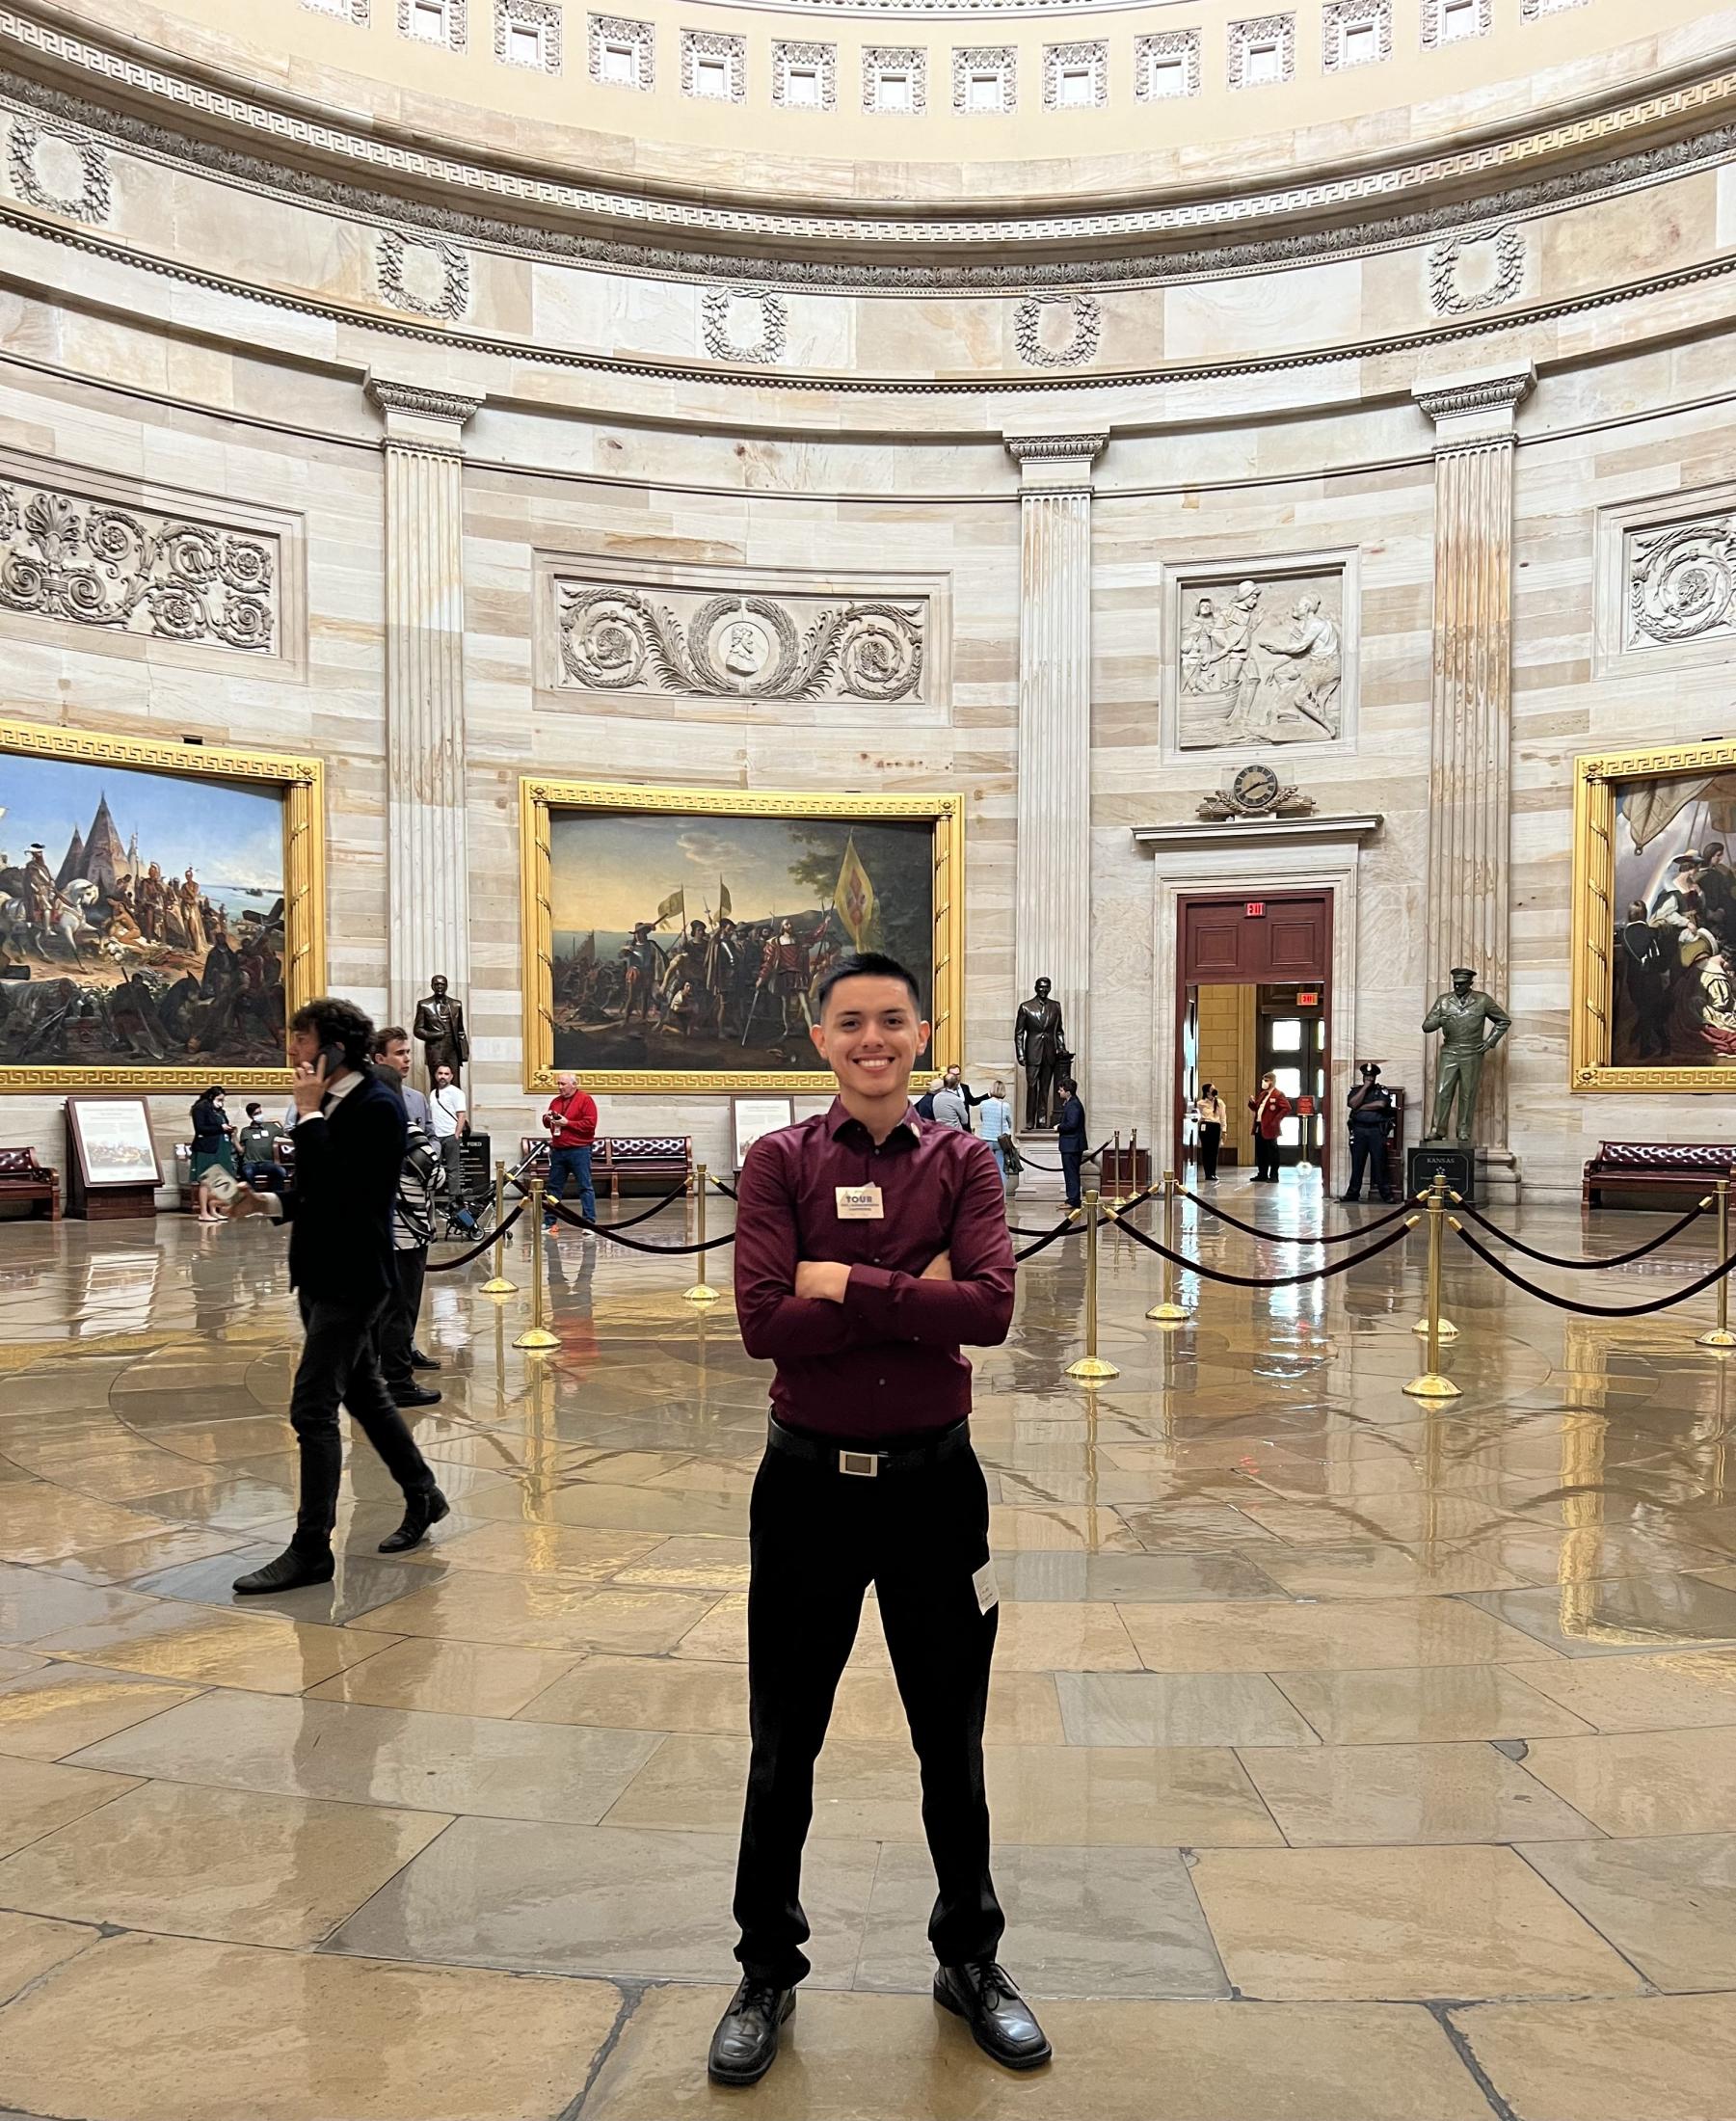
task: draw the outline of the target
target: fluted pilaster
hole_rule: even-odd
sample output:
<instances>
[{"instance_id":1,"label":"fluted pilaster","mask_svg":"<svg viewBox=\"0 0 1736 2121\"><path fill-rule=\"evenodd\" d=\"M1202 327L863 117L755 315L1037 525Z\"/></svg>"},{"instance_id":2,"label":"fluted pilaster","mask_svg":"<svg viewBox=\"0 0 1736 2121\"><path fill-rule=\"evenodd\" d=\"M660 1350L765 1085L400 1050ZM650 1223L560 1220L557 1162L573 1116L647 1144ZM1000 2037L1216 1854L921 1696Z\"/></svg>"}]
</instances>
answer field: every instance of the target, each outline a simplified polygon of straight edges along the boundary
<instances>
[{"instance_id":1,"label":"fluted pilaster","mask_svg":"<svg viewBox=\"0 0 1736 2121\"><path fill-rule=\"evenodd\" d=\"M1447 986L1452 966L1473 967L1479 984L1506 1005L1509 991L1509 935L1512 509L1515 410L1536 382L1530 366L1443 379L1417 387L1416 402L1435 422L1435 527L1429 856L1427 885L1428 970L1424 1007ZM1484 1064L1476 1131L1481 1154L1489 1165L1509 1167L1507 1052L1503 1046ZM1433 1095L1434 1055L1430 1050L1427 1097Z\"/></svg>"},{"instance_id":2,"label":"fluted pilaster","mask_svg":"<svg viewBox=\"0 0 1736 2121\"><path fill-rule=\"evenodd\" d=\"M1088 1057L1090 940L1091 466L1108 438L1098 434L1007 438L1007 447L1022 468L1022 504L1015 961L1020 999L1030 993L1036 977L1049 976L1061 1006L1070 1045L1082 1060Z\"/></svg>"},{"instance_id":3,"label":"fluted pilaster","mask_svg":"<svg viewBox=\"0 0 1736 2121\"><path fill-rule=\"evenodd\" d=\"M368 394L385 416L385 512L389 1003L392 1019L405 1024L433 973L444 973L462 999L468 984L468 889L465 774L463 501L462 428L480 401L369 377Z\"/></svg>"}]
</instances>

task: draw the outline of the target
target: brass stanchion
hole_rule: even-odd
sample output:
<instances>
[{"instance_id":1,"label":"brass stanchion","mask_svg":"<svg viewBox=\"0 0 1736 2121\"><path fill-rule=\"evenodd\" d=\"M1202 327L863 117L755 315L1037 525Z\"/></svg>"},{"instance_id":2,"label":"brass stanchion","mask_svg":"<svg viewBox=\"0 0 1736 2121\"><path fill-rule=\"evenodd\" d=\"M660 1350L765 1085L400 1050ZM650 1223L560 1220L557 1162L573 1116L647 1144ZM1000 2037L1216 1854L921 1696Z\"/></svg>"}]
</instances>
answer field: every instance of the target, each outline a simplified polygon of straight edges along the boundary
<instances>
[{"instance_id":1,"label":"brass stanchion","mask_svg":"<svg viewBox=\"0 0 1736 2121\"><path fill-rule=\"evenodd\" d=\"M1160 1301L1145 1313L1148 1320L1173 1326L1187 1321L1190 1312L1178 1301L1175 1268L1172 1258L1162 1257ZM1176 1226L1177 1182L1173 1169L1165 1169L1162 1179L1163 1243L1172 1252L1176 1248L1177 1230Z\"/></svg>"},{"instance_id":2,"label":"brass stanchion","mask_svg":"<svg viewBox=\"0 0 1736 2121\"><path fill-rule=\"evenodd\" d=\"M1082 1209L1073 1213L1086 1216L1085 1354L1067 1367L1066 1374L1087 1383L1096 1383L1119 1375L1118 1367L1098 1356L1098 1224L1101 1195L1094 1190L1086 1193Z\"/></svg>"},{"instance_id":3,"label":"brass stanchion","mask_svg":"<svg viewBox=\"0 0 1736 2121\"><path fill-rule=\"evenodd\" d=\"M1446 1211L1446 1186L1444 1176L1437 1173L1426 1197L1429 1234L1427 1311L1426 1325L1428 1334L1427 1366L1424 1372L1402 1387L1405 1395L1437 1401L1461 1396L1459 1387L1440 1372L1441 1322L1442 1220ZM1408 1219L1406 1227L1415 1227L1416 1217Z\"/></svg>"},{"instance_id":4,"label":"brass stanchion","mask_svg":"<svg viewBox=\"0 0 1736 2121\"><path fill-rule=\"evenodd\" d=\"M1696 1338L1696 1345L1718 1349L1736 1348L1736 1333L1730 1329L1728 1320L1728 1301L1729 1275L1725 1275L1716 1283L1717 1324ZM1721 1261L1729 1257L1730 1250L1729 1180L1723 1177L1716 1182L1718 1256Z\"/></svg>"},{"instance_id":5,"label":"brass stanchion","mask_svg":"<svg viewBox=\"0 0 1736 2121\"><path fill-rule=\"evenodd\" d=\"M518 1286L505 1275L504 1265L505 1172L504 1161L496 1160L494 1164L494 1223L496 1234L494 1250L494 1271L491 1278L482 1285L481 1293L494 1297L501 1297L516 1293Z\"/></svg>"},{"instance_id":6,"label":"brass stanchion","mask_svg":"<svg viewBox=\"0 0 1736 2121\"><path fill-rule=\"evenodd\" d=\"M530 1351L547 1351L560 1346L558 1337L547 1329L545 1321L545 1264L540 1248L544 1214L544 1187L541 1178L535 1178L531 1183L529 1211L532 1227L531 1248L532 1271L531 1293L532 1302L530 1325L513 1343L516 1348Z\"/></svg>"},{"instance_id":7,"label":"brass stanchion","mask_svg":"<svg viewBox=\"0 0 1736 2121\"><path fill-rule=\"evenodd\" d=\"M719 1300L721 1292L706 1282L703 1248L707 1241L707 1195L709 1183L707 1165L701 1162L696 1168L697 1230L701 1278L684 1292L684 1301L705 1306Z\"/></svg>"},{"instance_id":8,"label":"brass stanchion","mask_svg":"<svg viewBox=\"0 0 1736 2121\"><path fill-rule=\"evenodd\" d=\"M1459 1338L1459 1329L1454 1322L1443 1316L1437 1316L1432 1323L1432 1328L1439 1342L1448 1346ZM1449 1201L1455 1206L1462 1204L1460 1195L1447 1189L1444 1175L1437 1173L1430 1186L1438 1185L1442 1189L1443 1206ZM1414 1322L1411 1329L1418 1337L1426 1337L1430 1332L1431 1323L1428 1315ZM1427 1206L1429 1199L1429 1193L1417 1196L1421 1203Z\"/></svg>"},{"instance_id":9,"label":"brass stanchion","mask_svg":"<svg viewBox=\"0 0 1736 2121\"><path fill-rule=\"evenodd\" d=\"M1112 1182L1108 1182L1108 1195L1103 1205L1110 1212L1117 1212L1124 1204L1120 1128L1115 1128L1113 1136L1112 1157L1109 1168L1113 1174Z\"/></svg>"}]
</instances>

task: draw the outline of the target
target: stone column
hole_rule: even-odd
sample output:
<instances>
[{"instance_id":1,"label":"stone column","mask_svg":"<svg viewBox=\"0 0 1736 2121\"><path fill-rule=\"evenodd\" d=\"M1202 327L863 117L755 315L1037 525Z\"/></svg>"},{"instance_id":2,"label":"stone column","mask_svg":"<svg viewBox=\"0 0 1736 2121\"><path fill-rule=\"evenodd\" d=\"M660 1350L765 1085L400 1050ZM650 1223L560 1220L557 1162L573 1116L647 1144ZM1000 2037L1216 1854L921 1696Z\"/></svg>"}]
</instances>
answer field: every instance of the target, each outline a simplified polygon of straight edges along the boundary
<instances>
[{"instance_id":1,"label":"stone column","mask_svg":"<svg viewBox=\"0 0 1736 2121\"><path fill-rule=\"evenodd\" d=\"M366 393L384 416L387 749L388 883L388 1006L391 1020L405 1025L433 974L444 973L468 1010L468 900L464 678L463 429L481 400L368 376Z\"/></svg>"},{"instance_id":2,"label":"stone column","mask_svg":"<svg viewBox=\"0 0 1736 2121\"><path fill-rule=\"evenodd\" d=\"M1425 1006L1449 986L1452 966L1473 967L1479 984L1509 1010L1509 933L1512 506L1515 411L1536 381L1528 363L1426 380L1413 389L1417 404L1435 423L1435 522ZM1506 1044L1484 1064L1475 1133L1485 1185L1517 1188L1508 1139L1508 1054ZM1421 1127L1427 1133L1434 1088L1436 1041L1430 1039Z\"/></svg>"},{"instance_id":3,"label":"stone column","mask_svg":"<svg viewBox=\"0 0 1736 2121\"><path fill-rule=\"evenodd\" d=\"M1014 889L1017 1000L1028 997L1038 975L1052 979L1071 1048L1084 1063L1089 1058L1091 659L1091 470L1108 437L1098 432L1034 437L1007 436L1006 446L1021 468L1021 575L1016 870ZM1022 1081L1013 1095L1022 1118Z\"/></svg>"}]
</instances>

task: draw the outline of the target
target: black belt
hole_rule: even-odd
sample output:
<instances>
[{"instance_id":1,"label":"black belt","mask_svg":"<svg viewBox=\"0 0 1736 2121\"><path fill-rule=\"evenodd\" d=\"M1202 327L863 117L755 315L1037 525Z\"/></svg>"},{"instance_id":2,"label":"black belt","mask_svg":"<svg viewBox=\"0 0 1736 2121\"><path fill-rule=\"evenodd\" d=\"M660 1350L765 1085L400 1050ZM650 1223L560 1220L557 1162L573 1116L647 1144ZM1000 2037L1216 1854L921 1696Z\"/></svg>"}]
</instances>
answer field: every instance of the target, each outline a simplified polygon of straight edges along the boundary
<instances>
[{"instance_id":1,"label":"black belt","mask_svg":"<svg viewBox=\"0 0 1736 2121\"><path fill-rule=\"evenodd\" d=\"M937 1464L969 1446L969 1421L960 1421L928 1441L901 1449L854 1448L842 1447L788 1428L772 1417L768 1423L768 1448L848 1476L868 1477L920 1470Z\"/></svg>"}]
</instances>

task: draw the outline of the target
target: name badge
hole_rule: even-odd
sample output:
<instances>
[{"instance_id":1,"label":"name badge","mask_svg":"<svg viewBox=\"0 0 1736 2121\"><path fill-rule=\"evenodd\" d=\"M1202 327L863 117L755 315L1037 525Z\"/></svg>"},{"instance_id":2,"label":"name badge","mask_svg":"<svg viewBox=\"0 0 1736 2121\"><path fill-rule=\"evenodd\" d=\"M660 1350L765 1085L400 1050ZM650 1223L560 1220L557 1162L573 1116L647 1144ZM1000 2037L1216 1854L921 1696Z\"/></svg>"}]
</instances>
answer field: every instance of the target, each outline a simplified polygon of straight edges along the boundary
<instances>
[{"instance_id":1,"label":"name badge","mask_svg":"<svg viewBox=\"0 0 1736 2121\"><path fill-rule=\"evenodd\" d=\"M841 1220L883 1220L884 1213L881 1188L875 1183L858 1186L839 1186L835 1190L837 1215Z\"/></svg>"}]
</instances>

